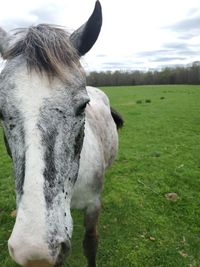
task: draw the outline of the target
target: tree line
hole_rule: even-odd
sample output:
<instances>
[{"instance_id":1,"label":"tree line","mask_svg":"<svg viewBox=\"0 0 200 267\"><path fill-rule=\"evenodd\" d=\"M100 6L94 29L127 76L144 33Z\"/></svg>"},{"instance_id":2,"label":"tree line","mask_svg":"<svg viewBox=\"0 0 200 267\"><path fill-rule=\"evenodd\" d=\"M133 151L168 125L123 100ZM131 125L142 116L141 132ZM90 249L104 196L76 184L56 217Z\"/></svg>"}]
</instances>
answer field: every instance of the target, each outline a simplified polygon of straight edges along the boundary
<instances>
[{"instance_id":1,"label":"tree line","mask_svg":"<svg viewBox=\"0 0 200 267\"><path fill-rule=\"evenodd\" d=\"M111 86L134 85L142 85L165 84L200 84L200 62L194 62L191 66L179 67L172 67L174 68L167 67L159 71L157 70L153 70L145 72L146 71L118 71L110 72L112 71L100 72L92 72L88 73L87 78L87 84L93 86Z\"/></svg>"}]
</instances>

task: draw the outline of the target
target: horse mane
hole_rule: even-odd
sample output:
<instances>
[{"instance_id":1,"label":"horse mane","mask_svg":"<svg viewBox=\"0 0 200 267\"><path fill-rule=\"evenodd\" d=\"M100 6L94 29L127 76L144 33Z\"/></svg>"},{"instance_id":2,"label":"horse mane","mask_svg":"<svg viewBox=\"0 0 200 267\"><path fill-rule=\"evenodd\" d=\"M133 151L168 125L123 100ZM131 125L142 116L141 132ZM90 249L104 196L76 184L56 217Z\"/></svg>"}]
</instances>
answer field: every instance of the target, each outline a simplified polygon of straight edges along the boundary
<instances>
[{"instance_id":1,"label":"horse mane","mask_svg":"<svg viewBox=\"0 0 200 267\"><path fill-rule=\"evenodd\" d=\"M50 78L54 77L58 77L62 80L66 80L66 66L71 68L78 67L80 68L79 58L77 53L75 49L70 42L69 35L65 29L60 27L61 26L46 24L40 24L38 25L27 28L23 28L17 29L17 32L15 32L14 36L16 40L8 49L3 55L4 59L12 59L16 57L21 55L25 58L28 70L30 71L34 69L36 71L40 73L46 73Z\"/></svg>"}]
</instances>

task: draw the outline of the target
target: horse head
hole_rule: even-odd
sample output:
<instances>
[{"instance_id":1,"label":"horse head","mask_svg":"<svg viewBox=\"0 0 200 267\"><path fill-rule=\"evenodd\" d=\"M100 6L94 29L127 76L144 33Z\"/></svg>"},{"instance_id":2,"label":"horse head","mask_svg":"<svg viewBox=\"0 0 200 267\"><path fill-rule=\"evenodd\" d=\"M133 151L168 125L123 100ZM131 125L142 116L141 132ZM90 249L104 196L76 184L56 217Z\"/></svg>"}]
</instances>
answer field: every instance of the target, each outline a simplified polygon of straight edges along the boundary
<instances>
[{"instance_id":1,"label":"horse head","mask_svg":"<svg viewBox=\"0 0 200 267\"><path fill-rule=\"evenodd\" d=\"M61 27L43 24L25 29L21 29L10 37L4 30L0 29L0 51L6 62L5 66L0 75L0 119L1 119L8 151L13 161L16 189L17 215L14 227L8 243L10 255L19 265L32 267L47 266L61 266L64 258L69 252L73 226L70 210L70 203L74 186L78 176L80 156L84 135L85 111L86 106L90 100L86 91L86 83L85 74L79 62L80 57L89 51L95 42L100 32L102 21L101 6L97 0L93 13L86 23L70 35Z\"/></svg>"}]
</instances>

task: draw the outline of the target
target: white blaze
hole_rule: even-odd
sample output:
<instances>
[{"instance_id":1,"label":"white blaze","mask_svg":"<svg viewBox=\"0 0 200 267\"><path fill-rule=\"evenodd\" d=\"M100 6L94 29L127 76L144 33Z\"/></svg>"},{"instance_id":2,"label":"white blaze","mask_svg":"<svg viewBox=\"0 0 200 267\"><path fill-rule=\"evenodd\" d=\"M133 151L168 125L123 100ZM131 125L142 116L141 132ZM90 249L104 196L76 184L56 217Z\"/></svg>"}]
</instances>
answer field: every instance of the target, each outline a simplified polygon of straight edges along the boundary
<instances>
[{"instance_id":1,"label":"white blaze","mask_svg":"<svg viewBox=\"0 0 200 267\"><path fill-rule=\"evenodd\" d=\"M44 151L41 140L41 133L37 126L40 114L40 109L42 106L44 98L47 98L51 96L51 88L49 88L48 80L33 73L29 76L25 71L20 71L16 81L17 86L15 90L15 98L20 112L23 117L26 152L25 158L26 162L25 167L25 176L23 188L23 194L19 206L15 225L11 236L9 242L10 247L14 248L14 252L16 251L12 257L20 264L25 264L26 257L31 255L32 259L30 260L38 259L46 257L48 259L49 255L48 251L48 247L45 241L46 222L45 221L46 207L44 194L43 190L44 186L44 179L43 174L45 166L44 165ZM24 73L24 75L20 75L20 73ZM34 256L34 250L36 254Z\"/></svg>"}]
</instances>

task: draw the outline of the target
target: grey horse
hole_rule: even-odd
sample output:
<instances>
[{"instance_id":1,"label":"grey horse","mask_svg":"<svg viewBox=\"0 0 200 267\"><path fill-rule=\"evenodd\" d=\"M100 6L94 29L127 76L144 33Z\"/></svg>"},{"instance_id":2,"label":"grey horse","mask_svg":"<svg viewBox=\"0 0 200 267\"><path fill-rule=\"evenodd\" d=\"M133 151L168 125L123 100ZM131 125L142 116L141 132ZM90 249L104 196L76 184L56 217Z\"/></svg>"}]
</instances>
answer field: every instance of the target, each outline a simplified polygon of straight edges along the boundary
<instances>
[{"instance_id":1,"label":"grey horse","mask_svg":"<svg viewBox=\"0 0 200 267\"><path fill-rule=\"evenodd\" d=\"M97 225L101 203L101 196L104 174L115 158L118 148L118 134L117 129L123 125L123 120L117 112L111 110L107 96L99 89L91 87L86 87L86 79L84 71L80 63L80 57L87 53L96 41L102 25L102 15L100 2L96 1L95 8L89 20L71 35L63 28L55 25L42 24L24 29L19 29L10 36L3 30L0 31L0 51L5 62L5 66L0 75L0 118L2 123L7 150L12 159L15 177L17 214L15 223L12 233L8 242L8 246L11 257L21 266L32 267L62 266L70 250L73 225L70 209L75 208L84 211L85 236L83 243L84 253L87 259L89 267L95 267L98 242Z\"/></svg>"}]
</instances>

